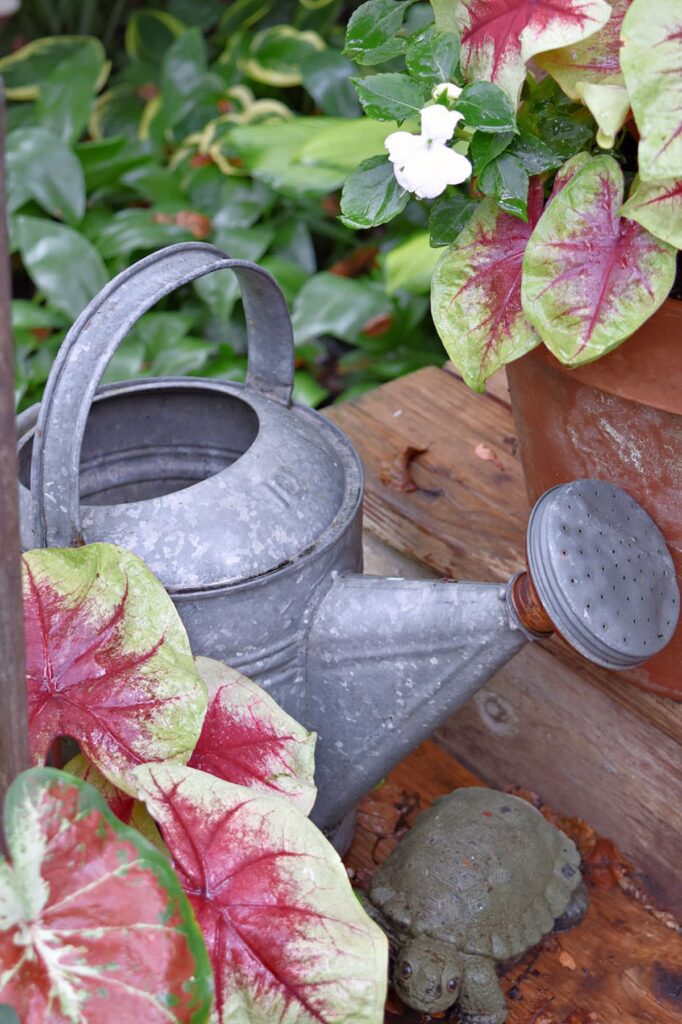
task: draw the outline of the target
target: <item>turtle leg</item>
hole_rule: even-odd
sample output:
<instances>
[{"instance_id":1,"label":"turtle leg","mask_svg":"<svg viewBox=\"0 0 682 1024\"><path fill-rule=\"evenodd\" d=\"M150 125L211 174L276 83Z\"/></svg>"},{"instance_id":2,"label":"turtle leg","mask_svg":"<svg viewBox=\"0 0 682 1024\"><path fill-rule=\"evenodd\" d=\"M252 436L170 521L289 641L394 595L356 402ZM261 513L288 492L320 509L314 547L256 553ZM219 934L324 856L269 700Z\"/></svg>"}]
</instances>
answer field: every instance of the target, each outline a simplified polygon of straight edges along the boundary
<instances>
[{"instance_id":1,"label":"turtle leg","mask_svg":"<svg viewBox=\"0 0 682 1024\"><path fill-rule=\"evenodd\" d=\"M458 1002L462 1024L504 1024L507 1017L507 1009L505 997L499 985L495 962L487 957L470 955L463 955L464 966L461 989Z\"/></svg>"},{"instance_id":2,"label":"turtle leg","mask_svg":"<svg viewBox=\"0 0 682 1024\"><path fill-rule=\"evenodd\" d=\"M588 891L584 881L581 881L572 894L570 901L563 914L555 920L553 931L560 932L568 930L579 924L582 920L587 912L589 904L589 900Z\"/></svg>"}]
</instances>

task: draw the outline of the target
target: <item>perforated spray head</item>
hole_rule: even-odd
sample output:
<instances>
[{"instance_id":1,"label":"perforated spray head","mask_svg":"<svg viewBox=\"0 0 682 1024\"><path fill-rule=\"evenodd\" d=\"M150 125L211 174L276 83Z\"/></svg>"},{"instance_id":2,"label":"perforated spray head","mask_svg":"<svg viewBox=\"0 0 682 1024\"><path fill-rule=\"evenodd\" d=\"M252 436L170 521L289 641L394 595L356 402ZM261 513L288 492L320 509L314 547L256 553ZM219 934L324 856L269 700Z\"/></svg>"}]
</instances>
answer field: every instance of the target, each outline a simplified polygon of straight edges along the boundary
<instances>
[{"instance_id":1,"label":"perforated spray head","mask_svg":"<svg viewBox=\"0 0 682 1024\"><path fill-rule=\"evenodd\" d=\"M552 628L590 661L611 669L625 669L637 666L661 650L671 638L678 622L680 599L673 563L659 528L637 502L617 486L598 480L580 480L553 488L538 499L530 518L527 536L529 578L519 581L518 592L536 615L532 625L526 608L525 623L538 634Z\"/></svg>"}]
</instances>

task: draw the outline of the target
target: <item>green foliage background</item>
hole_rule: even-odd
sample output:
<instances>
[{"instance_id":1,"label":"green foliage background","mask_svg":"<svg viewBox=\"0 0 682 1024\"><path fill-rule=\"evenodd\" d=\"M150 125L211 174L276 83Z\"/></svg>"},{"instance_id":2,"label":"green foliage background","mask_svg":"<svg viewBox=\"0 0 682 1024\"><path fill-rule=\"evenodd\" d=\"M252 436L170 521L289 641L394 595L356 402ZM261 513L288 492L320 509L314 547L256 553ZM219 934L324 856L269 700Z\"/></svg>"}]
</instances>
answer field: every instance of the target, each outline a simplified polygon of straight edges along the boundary
<instances>
[{"instance_id":1,"label":"green foliage background","mask_svg":"<svg viewBox=\"0 0 682 1024\"><path fill-rule=\"evenodd\" d=\"M0 66L8 97L8 193L15 301L13 305L18 408L39 399L57 348L74 317L111 276L143 255L170 243L199 238L270 269L291 305L297 346L296 398L312 405L354 395L395 376L444 359L428 313L429 278L438 253L429 246L425 211L412 201L390 225L359 232L338 221L340 187L360 162L385 153L382 140L395 126L364 118L349 78L357 70L342 53L346 22L354 7L332 0L168 0L152 8L121 0L27 0L4 28ZM246 364L246 335L236 281L226 271L205 278L168 298L140 321L112 361L105 380L172 373L242 379ZM418 1L409 8L407 29L414 32L432 20L430 4Z\"/></svg>"}]
</instances>

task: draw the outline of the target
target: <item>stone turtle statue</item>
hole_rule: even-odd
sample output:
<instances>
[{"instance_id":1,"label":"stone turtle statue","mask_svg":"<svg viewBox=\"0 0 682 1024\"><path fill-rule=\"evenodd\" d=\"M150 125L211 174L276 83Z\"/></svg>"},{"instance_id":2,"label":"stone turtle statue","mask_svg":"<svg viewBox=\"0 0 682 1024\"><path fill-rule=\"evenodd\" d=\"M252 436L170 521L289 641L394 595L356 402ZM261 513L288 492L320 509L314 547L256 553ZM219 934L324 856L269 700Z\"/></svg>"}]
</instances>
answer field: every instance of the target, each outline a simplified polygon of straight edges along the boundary
<instances>
[{"instance_id":1,"label":"stone turtle statue","mask_svg":"<svg viewBox=\"0 0 682 1024\"><path fill-rule=\"evenodd\" d=\"M507 1015L505 998L498 984L497 966L519 957L552 930L563 930L579 922L587 910L587 894L580 871L580 856L573 842L524 800L486 788L464 788L436 800L373 876L368 896L362 898L369 913L387 933L391 947L392 985L406 1005L423 1012L440 1013L457 1003L465 1024L503 1024Z\"/></svg>"}]
</instances>

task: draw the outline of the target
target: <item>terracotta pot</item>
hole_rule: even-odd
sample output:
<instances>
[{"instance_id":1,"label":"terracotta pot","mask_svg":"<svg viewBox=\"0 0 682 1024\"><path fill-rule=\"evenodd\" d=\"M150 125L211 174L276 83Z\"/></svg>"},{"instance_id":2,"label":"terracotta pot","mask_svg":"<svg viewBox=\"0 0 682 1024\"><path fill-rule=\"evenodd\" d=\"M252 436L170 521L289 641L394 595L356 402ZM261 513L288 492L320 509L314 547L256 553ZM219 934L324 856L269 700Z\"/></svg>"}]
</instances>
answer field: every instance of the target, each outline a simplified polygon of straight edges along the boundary
<instances>
[{"instance_id":1,"label":"terracotta pot","mask_svg":"<svg viewBox=\"0 0 682 1024\"><path fill-rule=\"evenodd\" d=\"M639 501L655 520L665 536L675 563L679 583L682 588L682 302L668 300L644 326L612 353L593 363L571 371L562 365L542 346L507 367L513 408L527 488L532 502L549 487L578 478L595 477L617 483ZM619 678L650 691L682 701L682 623L669 646L641 668L617 674Z\"/></svg>"}]
</instances>

